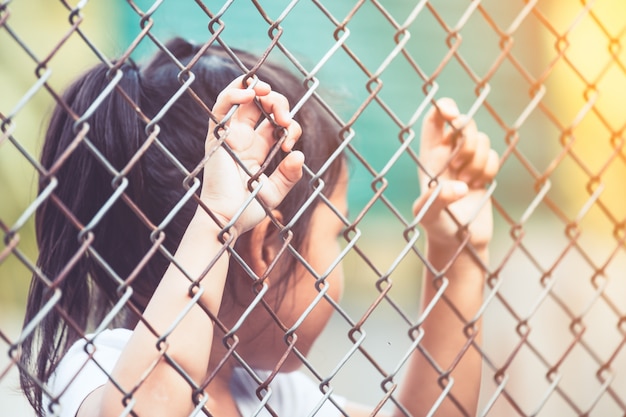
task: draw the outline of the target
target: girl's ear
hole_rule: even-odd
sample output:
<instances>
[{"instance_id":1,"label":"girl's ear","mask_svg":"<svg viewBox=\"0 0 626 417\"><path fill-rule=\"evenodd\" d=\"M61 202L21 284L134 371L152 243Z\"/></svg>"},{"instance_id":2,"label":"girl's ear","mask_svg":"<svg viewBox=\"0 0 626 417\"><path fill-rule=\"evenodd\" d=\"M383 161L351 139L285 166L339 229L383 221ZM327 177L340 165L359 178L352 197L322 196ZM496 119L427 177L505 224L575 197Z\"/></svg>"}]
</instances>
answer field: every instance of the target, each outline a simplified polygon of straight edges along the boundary
<instances>
[{"instance_id":1,"label":"girl's ear","mask_svg":"<svg viewBox=\"0 0 626 417\"><path fill-rule=\"evenodd\" d=\"M269 273L268 269L275 260L279 253L283 243L279 234L280 230L276 226L269 217L265 217L259 224L250 231L250 237L248 242L249 258L249 266L259 278L263 278ZM274 209L271 214L280 222L282 222L282 214Z\"/></svg>"}]
</instances>

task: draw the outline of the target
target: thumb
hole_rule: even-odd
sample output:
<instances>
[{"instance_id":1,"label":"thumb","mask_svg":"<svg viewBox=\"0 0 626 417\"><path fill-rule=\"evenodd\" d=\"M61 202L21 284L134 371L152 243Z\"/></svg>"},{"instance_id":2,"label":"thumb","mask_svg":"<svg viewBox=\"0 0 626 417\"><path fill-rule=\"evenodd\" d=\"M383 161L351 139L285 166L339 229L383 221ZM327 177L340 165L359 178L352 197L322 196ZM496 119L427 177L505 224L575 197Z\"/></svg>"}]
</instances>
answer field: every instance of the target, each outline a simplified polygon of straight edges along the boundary
<instances>
[{"instance_id":1,"label":"thumb","mask_svg":"<svg viewBox=\"0 0 626 417\"><path fill-rule=\"evenodd\" d=\"M428 188L418 198L413 205L413 213L418 222L425 221L436 217L449 205L466 196L469 190L468 186L464 181L448 180L440 180L437 186Z\"/></svg>"}]
</instances>

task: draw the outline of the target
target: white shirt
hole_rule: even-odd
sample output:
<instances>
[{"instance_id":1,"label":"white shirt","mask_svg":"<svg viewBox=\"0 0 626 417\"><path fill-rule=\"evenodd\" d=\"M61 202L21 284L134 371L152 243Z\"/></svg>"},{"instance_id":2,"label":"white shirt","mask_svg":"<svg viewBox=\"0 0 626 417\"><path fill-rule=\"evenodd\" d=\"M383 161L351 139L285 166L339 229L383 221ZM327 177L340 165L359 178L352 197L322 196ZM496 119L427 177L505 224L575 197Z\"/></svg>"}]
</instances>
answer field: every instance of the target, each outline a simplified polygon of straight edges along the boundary
<instances>
[{"instance_id":1,"label":"white shirt","mask_svg":"<svg viewBox=\"0 0 626 417\"><path fill-rule=\"evenodd\" d=\"M50 399L44 394L44 408L47 417L75 417L81 404L90 393L107 382L108 378L133 331L121 329L106 330L96 336L93 345L90 349L93 353L93 360L85 350L86 342L81 339L72 345L57 367L49 382L49 389L54 397L60 396L58 405L53 406L53 411L49 410ZM271 381L268 403L278 416L299 417L315 416L320 417L336 417L342 415L330 399L326 398L315 383L300 371L290 373L280 373ZM256 394L258 385L245 369L239 368L234 371L231 383L231 391L242 417L267 417L271 415ZM342 408L345 404L345 398L333 395L332 399ZM253 371L264 381L267 372Z\"/></svg>"}]
</instances>

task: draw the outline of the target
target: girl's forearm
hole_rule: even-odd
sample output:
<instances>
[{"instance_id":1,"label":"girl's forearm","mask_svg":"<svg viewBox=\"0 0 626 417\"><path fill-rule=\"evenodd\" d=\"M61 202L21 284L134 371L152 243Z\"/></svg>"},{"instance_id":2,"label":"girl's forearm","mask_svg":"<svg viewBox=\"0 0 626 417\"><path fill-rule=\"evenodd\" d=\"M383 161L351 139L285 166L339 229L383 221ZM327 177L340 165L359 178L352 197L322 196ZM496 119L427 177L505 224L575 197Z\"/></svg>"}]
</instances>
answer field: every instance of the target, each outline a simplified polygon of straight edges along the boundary
<instances>
[{"instance_id":1,"label":"girl's forearm","mask_svg":"<svg viewBox=\"0 0 626 417\"><path fill-rule=\"evenodd\" d=\"M430 304L434 303L421 327L424 333L420 345L428 354L440 371L451 372L450 377L440 380L440 375L423 353L418 349L410 359L405 382L400 393L400 401L411 413L415 417L427 415L445 389L440 384L453 387L447 397L438 407L435 416L456 416L475 415L479 396L481 376L481 356L471 345L464 327L475 315L481 307L485 272L470 250L464 249L454 261L444 275L445 279L435 284L435 274L429 270L425 271L422 289L422 311L426 310ZM428 260L436 272L442 270L453 259L455 252L455 245L444 245L430 241L428 245ZM483 263L487 262L488 252L485 247L475 251ZM480 320L475 325L476 332L473 341L480 344ZM446 286L442 293L439 289L442 284Z\"/></svg>"},{"instance_id":2,"label":"girl's forearm","mask_svg":"<svg viewBox=\"0 0 626 417\"><path fill-rule=\"evenodd\" d=\"M173 366L167 363L164 355L168 356L198 385L205 377L208 367L212 341L214 324L206 313L197 303L193 303L189 291L191 282L177 266L171 263L142 316L157 335L152 332L143 322L139 322L112 373L113 378L126 393L138 387L131 397L136 403L133 409L138 415L165 416L188 415L193 408L191 386ZM228 256L225 252L219 255L223 245L216 239L220 228L204 213L199 211L194 217L183 237L175 256L177 262L191 278L195 279L201 275L212 260L218 256L217 261L202 280L201 285L203 292L200 300L212 313L217 314L221 300L228 267ZM123 408L122 403L123 394L111 382L103 388L100 402L100 415L118 415ZM157 347L159 337L172 329L171 334Z\"/></svg>"}]
</instances>

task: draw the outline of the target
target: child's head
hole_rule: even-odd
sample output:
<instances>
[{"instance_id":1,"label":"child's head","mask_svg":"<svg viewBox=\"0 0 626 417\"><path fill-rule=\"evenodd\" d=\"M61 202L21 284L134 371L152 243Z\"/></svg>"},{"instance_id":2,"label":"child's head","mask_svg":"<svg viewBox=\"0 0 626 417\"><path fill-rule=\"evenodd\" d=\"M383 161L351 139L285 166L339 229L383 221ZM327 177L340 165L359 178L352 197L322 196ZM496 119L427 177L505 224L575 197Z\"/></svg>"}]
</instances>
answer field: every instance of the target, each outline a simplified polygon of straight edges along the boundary
<instances>
[{"instance_id":1,"label":"child's head","mask_svg":"<svg viewBox=\"0 0 626 417\"><path fill-rule=\"evenodd\" d=\"M45 317L38 331L40 353L31 335L25 342L22 359L26 365L35 360L36 377L45 381L69 342L73 341L93 323L98 324L120 297L118 276L133 288L132 301L139 311L143 310L169 263L149 237L160 237L154 231L170 214L188 190L183 185L185 175L179 163L188 171L194 170L203 157L210 110L222 88L244 72L223 48L212 46L200 57L196 57L201 48L177 38L166 45L167 52L160 51L144 68L125 62L117 87L106 93L107 89L120 73L101 63L73 83L58 102L47 131L41 158L43 167L53 171L41 179L40 190L55 181L54 198L46 199L37 211L37 235L40 252L38 264L42 272L63 293L57 308ZM329 196L338 181L346 176L340 155L321 175L320 180L305 175L276 210L283 224L288 224L297 214L298 220L293 224L291 245L300 252L305 251L311 231L310 225L316 203L300 214L301 207L323 182L325 195ZM307 166L315 175L336 150L339 142L338 126L329 113L311 97L293 117L302 125L303 133L295 148L304 152ZM267 62L258 67L256 75L286 97L293 107L307 92L299 80L280 67ZM164 226L164 247L173 254L197 206L191 198ZM25 322L32 320L52 293L40 277L34 277ZM247 280L252 289L253 281L242 267L231 261L229 282ZM235 248L245 260L249 259L253 231L239 238ZM259 64L259 58L235 49L234 54L246 68ZM191 74L179 68L172 56L185 66L194 61L189 70L195 78L189 91L176 95ZM139 317L124 307L117 323L129 327ZM294 256L286 255L280 277L291 275L296 262ZM269 225L267 236L278 233L274 225ZM267 169L272 172L280 158L276 157ZM24 385L31 386L34 382L24 373ZM113 171L126 170L121 180ZM118 187L125 187L123 196L117 195ZM284 279L271 285L282 288ZM244 301L233 297L230 305ZM154 140L144 151L142 146ZM128 162L138 156L131 166Z\"/></svg>"}]
</instances>

